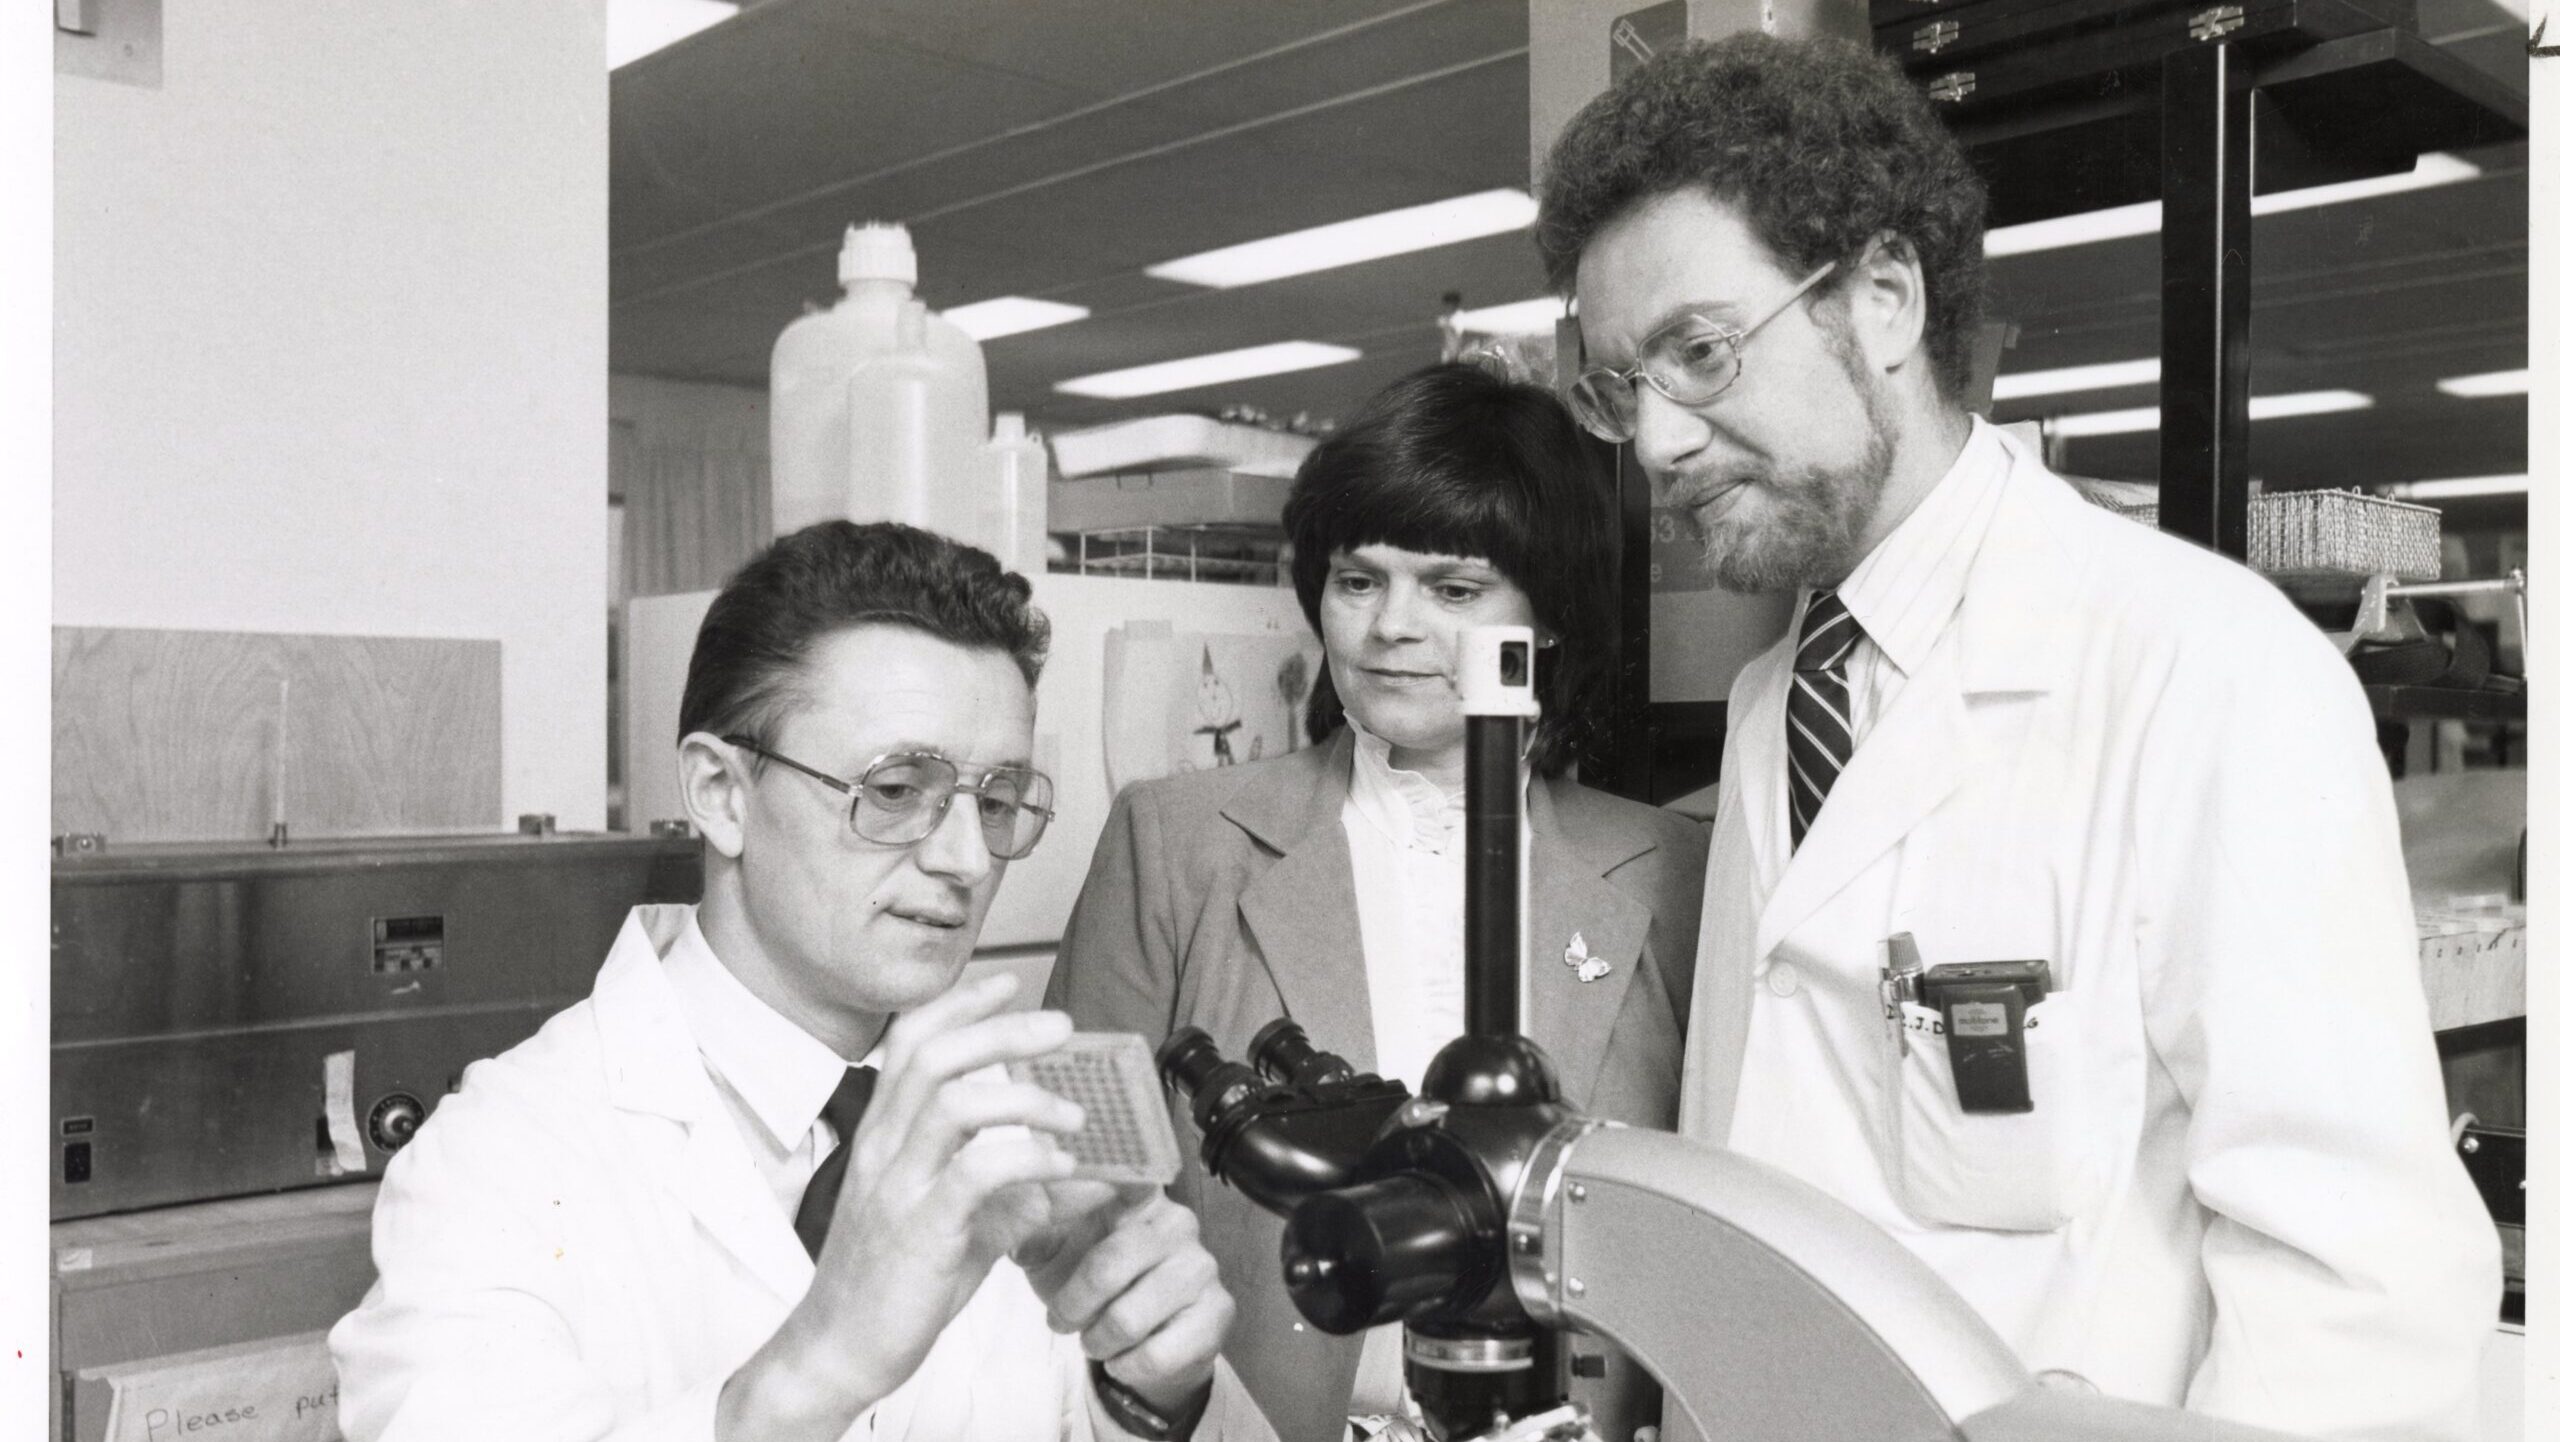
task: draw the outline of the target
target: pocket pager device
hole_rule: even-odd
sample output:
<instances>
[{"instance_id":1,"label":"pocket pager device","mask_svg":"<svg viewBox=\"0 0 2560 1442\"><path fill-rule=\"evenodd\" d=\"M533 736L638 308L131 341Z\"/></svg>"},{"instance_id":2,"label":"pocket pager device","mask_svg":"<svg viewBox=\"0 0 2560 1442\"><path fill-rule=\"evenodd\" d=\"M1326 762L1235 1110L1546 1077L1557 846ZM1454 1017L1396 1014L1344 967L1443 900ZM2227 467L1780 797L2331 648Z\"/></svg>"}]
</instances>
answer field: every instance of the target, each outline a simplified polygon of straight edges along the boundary
<instances>
[{"instance_id":1,"label":"pocket pager device","mask_svg":"<svg viewBox=\"0 0 2560 1442\"><path fill-rule=\"evenodd\" d=\"M2033 1111L2026 1052L2026 1010L2044 999L2050 988L2049 966L2044 960L1938 964L1927 968L1917 978L1918 1001L1942 1013L1955 1090L1962 1110L1968 1113L2021 1113Z\"/></svg>"},{"instance_id":2,"label":"pocket pager device","mask_svg":"<svg viewBox=\"0 0 2560 1442\"><path fill-rule=\"evenodd\" d=\"M1055 1139L1077 1162L1077 1178L1117 1183L1169 1184L1179 1173L1181 1155L1154 1066L1152 1045L1135 1033L1076 1033L1053 1052L1007 1064L1012 1079L1036 1085L1080 1106L1084 1114L1083 1130Z\"/></svg>"}]
</instances>

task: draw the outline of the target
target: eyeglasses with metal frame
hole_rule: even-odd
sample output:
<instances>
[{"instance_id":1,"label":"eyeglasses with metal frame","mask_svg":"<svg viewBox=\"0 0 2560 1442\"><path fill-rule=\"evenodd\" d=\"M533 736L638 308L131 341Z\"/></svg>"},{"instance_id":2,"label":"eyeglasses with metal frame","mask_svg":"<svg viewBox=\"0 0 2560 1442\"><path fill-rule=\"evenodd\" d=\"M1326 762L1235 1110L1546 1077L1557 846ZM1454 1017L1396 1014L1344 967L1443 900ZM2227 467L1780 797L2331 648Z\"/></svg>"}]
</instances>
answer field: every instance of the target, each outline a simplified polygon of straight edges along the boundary
<instances>
[{"instance_id":1,"label":"eyeglasses with metal frame","mask_svg":"<svg viewBox=\"0 0 2560 1442\"><path fill-rule=\"evenodd\" d=\"M803 774L849 797L848 824L856 836L879 845L908 845L924 840L939 826L955 795L968 794L975 799L980 831L991 857L1016 861L1032 852L1053 816L1054 787L1049 777L1036 769L1016 766L978 767L978 780L967 781L962 764L929 752L895 752L876 757L850 782L784 755L745 736L722 736L723 741Z\"/></svg>"},{"instance_id":2,"label":"eyeglasses with metal frame","mask_svg":"<svg viewBox=\"0 0 2560 1442\"><path fill-rule=\"evenodd\" d=\"M1741 375L1741 345L1804 296L1839 266L1837 260L1816 268L1782 300L1757 320L1737 329L1694 313L1680 315L1654 330L1639 347L1637 364L1621 370L1597 365L1584 368L1567 392L1568 406L1584 429L1610 443L1623 443L1633 438L1637 400L1634 386L1639 380L1677 406L1700 407L1728 391Z\"/></svg>"}]
</instances>

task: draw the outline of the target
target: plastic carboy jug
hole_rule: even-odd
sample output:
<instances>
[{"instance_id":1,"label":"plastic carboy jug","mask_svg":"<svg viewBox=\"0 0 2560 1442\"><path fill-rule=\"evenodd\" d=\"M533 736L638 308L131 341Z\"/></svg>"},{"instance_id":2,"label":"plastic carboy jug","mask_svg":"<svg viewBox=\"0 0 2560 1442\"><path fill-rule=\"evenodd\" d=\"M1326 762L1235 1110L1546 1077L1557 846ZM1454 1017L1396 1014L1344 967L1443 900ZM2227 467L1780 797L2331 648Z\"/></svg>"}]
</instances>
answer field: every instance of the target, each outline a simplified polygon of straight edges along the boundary
<instances>
[{"instance_id":1,"label":"plastic carboy jug","mask_svg":"<svg viewBox=\"0 0 2560 1442\"><path fill-rule=\"evenodd\" d=\"M1048 540L1046 522L1050 465L1047 447L1039 434L1028 431L1023 414L1004 411L995 415L993 435L985 446L989 479L980 503L979 520L971 540L994 554L1007 569L1036 576L1046 569Z\"/></svg>"},{"instance_id":2,"label":"plastic carboy jug","mask_svg":"<svg viewBox=\"0 0 2560 1442\"><path fill-rule=\"evenodd\" d=\"M776 537L826 519L895 520L964 536L977 524L989 411L986 371L978 343L913 297L917 258L903 225L862 223L848 228L837 268L845 295L834 307L796 319L777 338L771 363L771 514Z\"/></svg>"}]
</instances>

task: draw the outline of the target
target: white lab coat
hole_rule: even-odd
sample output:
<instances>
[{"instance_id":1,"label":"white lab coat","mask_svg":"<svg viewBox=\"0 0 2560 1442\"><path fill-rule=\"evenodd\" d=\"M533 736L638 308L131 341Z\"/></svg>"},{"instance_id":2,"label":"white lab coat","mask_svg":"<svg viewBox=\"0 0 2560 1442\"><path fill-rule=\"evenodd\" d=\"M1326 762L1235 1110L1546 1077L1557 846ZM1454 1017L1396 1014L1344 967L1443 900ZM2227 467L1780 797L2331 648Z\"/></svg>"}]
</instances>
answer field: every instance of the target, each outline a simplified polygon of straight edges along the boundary
<instances>
[{"instance_id":1,"label":"white lab coat","mask_svg":"<svg viewBox=\"0 0 2560 1442\"><path fill-rule=\"evenodd\" d=\"M589 999L552 1018L532 1040L476 1065L387 1169L373 1224L377 1284L329 1338L341 1377L341 1425L348 1439L710 1439L720 1383L771 1335L811 1282L814 1268L722 1106L658 963L689 909L643 906L626 923ZM1018 1268L1001 1261L905 1384L856 1422L848 1437L965 1442L1092 1442L1080 1342L1048 1331L1043 1307ZM1270 1433L1222 1361L1198 1438L1264 1438Z\"/></svg>"},{"instance_id":2,"label":"white lab coat","mask_svg":"<svg viewBox=\"0 0 2560 1442\"><path fill-rule=\"evenodd\" d=\"M1997 436L2007 475L1955 617L1842 773L1800 852L1786 857L1784 703L1792 636L1752 662L1736 681L1709 867L1681 1114L1683 1131L1771 1161L1848 1201L1929 1262L2038 1369L2113 1393L2326 1437L2454 1438L2472 1433L2479 1363L2501 1286L2495 1234L2449 1143L2440 1074L2427 1026L2392 796L2367 706L2339 655L2278 592L2237 565L2088 505L2008 436ZM1928 962L2046 959L2057 988L2026 1035L2036 1110L2023 1116L1966 1115L1954 1102L1944 1043L1919 1012L1906 1057L1876 992L1885 937L1907 930Z\"/></svg>"}]
</instances>

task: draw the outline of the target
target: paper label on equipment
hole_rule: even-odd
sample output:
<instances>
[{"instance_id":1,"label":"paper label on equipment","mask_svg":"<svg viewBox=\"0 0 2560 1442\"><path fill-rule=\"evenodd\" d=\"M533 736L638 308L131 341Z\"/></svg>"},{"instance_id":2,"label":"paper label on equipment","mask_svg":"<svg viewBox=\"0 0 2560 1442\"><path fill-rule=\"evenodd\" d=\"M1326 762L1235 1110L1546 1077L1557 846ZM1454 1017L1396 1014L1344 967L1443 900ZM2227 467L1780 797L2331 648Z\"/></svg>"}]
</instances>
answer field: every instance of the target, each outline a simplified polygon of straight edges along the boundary
<instances>
[{"instance_id":1,"label":"paper label on equipment","mask_svg":"<svg viewBox=\"0 0 2560 1442\"><path fill-rule=\"evenodd\" d=\"M324 1112L333 1148L333 1159L341 1173L366 1171L368 1165L361 1133L355 1118L353 1098L355 1051L347 1050L328 1054L324 1061Z\"/></svg>"},{"instance_id":2,"label":"paper label on equipment","mask_svg":"<svg viewBox=\"0 0 2560 1442\"><path fill-rule=\"evenodd\" d=\"M2003 1036L2009 1031L2005 1006L1999 1003L1983 1002L1958 1002L1948 1009L1948 1023L1953 1034L1960 1036Z\"/></svg>"},{"instance_id":3,"label":"paper label on equipment","mask_svg":"<svg viewBox=\"0 0 2560 1442\"><path fill-rule=\"evenodd\" d=\"M338 1379L322 1332L251 1348L219 1347L154 1363L120 1364L106 1372L111 1394L105 1436L112 1442L160 1442L164 1439L201 1435L275 1442L338 1442Z\"/></svg>"}]
</instances>

